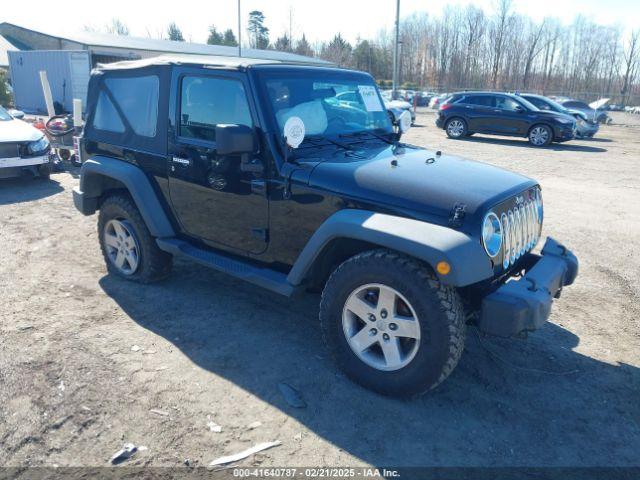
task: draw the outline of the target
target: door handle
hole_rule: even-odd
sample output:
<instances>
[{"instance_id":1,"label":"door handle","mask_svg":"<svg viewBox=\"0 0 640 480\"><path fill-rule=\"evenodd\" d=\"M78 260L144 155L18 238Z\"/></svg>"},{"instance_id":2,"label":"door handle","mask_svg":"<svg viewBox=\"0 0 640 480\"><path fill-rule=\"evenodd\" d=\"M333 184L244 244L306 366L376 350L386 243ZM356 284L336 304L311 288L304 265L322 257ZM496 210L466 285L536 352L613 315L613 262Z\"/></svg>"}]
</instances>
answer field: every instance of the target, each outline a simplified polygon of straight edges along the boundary
<instances>
[{"instance_id":1,"label":"door handle","mask_svg":"<svg viewBox=\"0 0 640 480\"><path fill-rule=\"evenodd\" d=\"M172 156L172 162L178 164L182 166L187 167L191 165L191 160L187 158L178 157L176 156Z\"/></svg>"}]
</instances>

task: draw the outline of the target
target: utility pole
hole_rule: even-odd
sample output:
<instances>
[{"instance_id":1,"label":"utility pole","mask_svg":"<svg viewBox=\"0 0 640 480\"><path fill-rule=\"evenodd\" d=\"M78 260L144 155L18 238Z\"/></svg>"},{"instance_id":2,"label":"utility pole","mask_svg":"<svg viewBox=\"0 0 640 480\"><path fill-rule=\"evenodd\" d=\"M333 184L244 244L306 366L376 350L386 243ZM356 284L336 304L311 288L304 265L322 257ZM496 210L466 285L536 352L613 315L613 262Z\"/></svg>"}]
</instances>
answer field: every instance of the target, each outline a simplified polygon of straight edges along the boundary
<instances>
[{"instance_id":1,"label":"utility pole","mask_svg":"<svg viewBox=\"0 0 640 480\"><path fill-rule=\"evenodd\" d=\"M290 5L289 10L289 47L291 51L293 50L292 35L292 8Z\"/></svg>"},{"instance_id":2,"label":"utility pole","mask_svg":"<svg viewBox=\"0 0 640 480\"><path fill-rule=\"evenodd\" d=\"M395 33L395 38L393 56L393 69L392 92L392 99L397 99L397 95L398 67L398 60L399 38L399 22L400 0L397 0L396 5Z\"/></svg>"},{"instance_id":3,"label":"utility pole","mask_svg":"<svg viewBox=\"0 0 640 480\"><path fill-rule=\"evenodd\" d=\"M242 53L241 50L241 2L242 1L238 0L238 55L240 58Z\"/></svg>"}]
</instances>

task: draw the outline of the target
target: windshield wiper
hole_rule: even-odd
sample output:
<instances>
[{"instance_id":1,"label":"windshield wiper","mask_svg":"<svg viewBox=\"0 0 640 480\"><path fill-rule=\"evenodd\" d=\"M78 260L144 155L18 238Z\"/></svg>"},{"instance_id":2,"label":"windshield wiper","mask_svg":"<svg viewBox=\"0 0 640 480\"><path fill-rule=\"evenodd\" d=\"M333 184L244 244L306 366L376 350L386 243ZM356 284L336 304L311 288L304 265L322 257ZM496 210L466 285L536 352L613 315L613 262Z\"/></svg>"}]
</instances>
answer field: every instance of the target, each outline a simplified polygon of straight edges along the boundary
<instances>
[{"instance_id":1,"label":"windshield wiper","mask_svg":"<svg viewBox=\"0 0 640 480\"><path fill-rule=\"evenodd\" d=\"M318 146L316 147L325 146L331 144L339 147L345 150L354 150L351 146L331 139L327 137L319 136L307 136L302 142L309 142L313 146ZM318 143L320 142L327 142L325 143Z\"/></svg>"},{"instance_id":2,"label":"windshield wiper","mask_svg":"<svg viewBox=\"0 0 640 480\"><path fill-rule=\"evenodd\" d=\"M360 131L358 132L354 132L350 133L340 134L340 138L358 138L369 135L383 141L388 144L394 144L394 142L387 138L382 135L375 133L371 131Z\"/></svg>"}]
</instances>

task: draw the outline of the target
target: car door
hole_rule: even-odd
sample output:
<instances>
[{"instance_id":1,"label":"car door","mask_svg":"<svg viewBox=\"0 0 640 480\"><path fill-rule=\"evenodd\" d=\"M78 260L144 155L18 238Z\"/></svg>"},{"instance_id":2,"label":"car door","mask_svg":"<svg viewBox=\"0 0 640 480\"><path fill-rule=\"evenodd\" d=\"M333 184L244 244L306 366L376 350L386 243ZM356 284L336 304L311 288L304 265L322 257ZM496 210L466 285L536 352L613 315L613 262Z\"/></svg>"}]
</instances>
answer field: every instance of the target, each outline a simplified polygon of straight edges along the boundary
<instances>
[{"instance_id":1,"label":"car door","mask_svg":"<svg viewBox=\"0 0 640 480\"><path fill-rule=\"evenodd\" d=\"M529 112L525 107L513 98L507 96L495 95L495 104L494 113L495 115L493 123L495 127L495 133L499 133L507 135L526 135L530 122Z\"/></svg>"},{"instance_id":2,"label":"car door","mask_svg":"<svg viewBox=\"0 0 640 480\"><path fill-rule=\"evenodd\" d=\"M491 130L491 122L493 114L493 104L492 97L488 95L471 95L469 96L465 96L460 103L463 107L464 114L466 117L469 131L476 132L486 132Z\"/></svg>"},{"instance_id":3,"label":"car door","mask_svg":"<svg viewBox=\"0 0 640 480\"><path fill-rule=\"evenodd\" d=\"M255 128L255 110L249 94L250 88L245 76L238 72L222 72L210 73L203 69L176 69L172 81L172 131L169 136L169 190L172 207L184 234L200 239L208 245L234 251L258 254L264 251L267 245L268 207L265 185L263 160L259 154L221 156L216 153L215 125L224 124L246 125Z\"/></svg>"}]
</instances>

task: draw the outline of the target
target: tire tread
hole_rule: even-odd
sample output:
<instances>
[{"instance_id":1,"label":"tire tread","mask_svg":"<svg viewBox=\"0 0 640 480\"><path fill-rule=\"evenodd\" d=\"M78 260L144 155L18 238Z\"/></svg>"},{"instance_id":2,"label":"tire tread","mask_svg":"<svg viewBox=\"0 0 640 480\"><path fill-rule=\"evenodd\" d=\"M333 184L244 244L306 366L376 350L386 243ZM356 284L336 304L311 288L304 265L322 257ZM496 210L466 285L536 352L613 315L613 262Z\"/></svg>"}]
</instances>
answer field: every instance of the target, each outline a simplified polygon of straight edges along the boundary
<instances>
[{"instance_id":1,"label":"tire tread","mask_svg":"<svg viewBox=\"0 0 640 480\"><path fill-rule=\"evenodd\" d=\"M449 335L447 360L437 380L426 388L413 395L422 395L435 388L449 376L458 364L464 349L466 334L466 324L463 305L460 296L454 288L441 283L430 266L412 257L387 249L376 249L363 252L352 257L341 264L331 274L322 293L320 305L320 318L323 341L328 348L335 360L337 360L336 353L330 341L330 328L328 324L330 304L335 293L337 278L354 265L359 265L371 261L379 262L388 261L394 264L402 271L412 276L431 290L439 300L439 304L447 320Z\"/></svg>"},{"instance_id":2,"label":"tire tread","mask_svg":"<svg viewBox=\"0 0 640 480\"><path fill-rule=\"evenodd\" d=\"M152 283L166 278L170 273L172 266L172 256L168 253L161 250L157 245L136 205L127 193L117 192L107 196L101 201L98 225L98 232L101 250L109 271L114 273L124 278L142 283ZM131 222L137 233L142 255L142 262L137 272L130 276L121 275L116 269L112 267L102 238L102 234L105 225L111 218L104 213L110 205L114 205L126 213L128 221Z\"/></svg>"}]
</instances>

